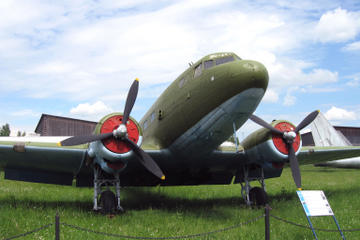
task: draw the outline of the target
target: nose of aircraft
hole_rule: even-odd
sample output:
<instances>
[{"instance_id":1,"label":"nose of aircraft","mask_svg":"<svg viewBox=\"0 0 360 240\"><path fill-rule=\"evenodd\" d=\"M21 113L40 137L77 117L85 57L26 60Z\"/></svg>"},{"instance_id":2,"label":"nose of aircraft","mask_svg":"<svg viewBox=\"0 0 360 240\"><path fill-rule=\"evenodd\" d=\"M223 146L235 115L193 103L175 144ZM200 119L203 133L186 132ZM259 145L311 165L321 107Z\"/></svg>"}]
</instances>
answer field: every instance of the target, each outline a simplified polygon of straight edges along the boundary
<instances>
[{"instance_id":1,"label":"nose of aircraft","mask_svg":"<svg viewBox=\"0 0 360 240\"><path fill-rule=\"evenodd\" d=\"M262 88L266 90L268 83L269 78L268 73L264 65L259 62L250 60L240 60L242 61L237 61L232 64L230 72L231 72L231 82L234 87L239 87L243 89L254 88Z\"/></svg>"}]
</instances>

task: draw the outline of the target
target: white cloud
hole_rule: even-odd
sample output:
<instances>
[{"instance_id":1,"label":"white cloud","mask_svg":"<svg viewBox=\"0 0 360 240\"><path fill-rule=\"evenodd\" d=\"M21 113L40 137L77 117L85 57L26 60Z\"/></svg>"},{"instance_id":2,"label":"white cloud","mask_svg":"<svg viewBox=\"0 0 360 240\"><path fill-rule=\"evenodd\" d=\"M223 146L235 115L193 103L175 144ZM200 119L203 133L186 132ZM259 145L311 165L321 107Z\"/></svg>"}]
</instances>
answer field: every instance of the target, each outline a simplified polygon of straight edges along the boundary
<instances>
[{"instance_id":1,"label":"white cloud","mask_svg":"<svg viewBox=\"0 0 360 240\"><path fill-rule=\"evenodd\" d=\"M360 49L360 41L358 41L348 44L344 47L343 46L343 50L348 51L359 51Z\"/></svg>"},{"instance_id":2,"label":"white cloud","mask_svg":"<svg viewBox=\"0 0 360 240\"><path fill-rule=\"evenodd\" d=\"M105 105L102 101L98 101L92 104L88 103L83 103L78 105L70 110L70 114L77 117L81 117L97 121L102 117L107 114L108 114L114 111L109 107Z\"/></svg>"},{"instance_id":3,"label":"white cloud","mask_svg":"<svg viewBox=\"0 0 360 240\"><path fill-rule=\"evenodd\" d=\"M270 86L274 87L278 89L285 89L289 87L311 85L320 85L326 83L333 83L338 81L338 73L325 69L318 68L314 68L314 63L308 62L285 58L278 58L274 55L272 58L268 57L265 65L269 71L270 81ZM308 70L311 69L311 71Z\"/></svg>"},{"instance_id":4,"label":"white cloud","mask_svg":"<svg viewBox=\"0 0 360 240\"><path fill-rule=\"evenodd\" d=\"M350 81L346 83L347 86L354 87L359 87L360 85L360 76L354 76Z\"/></svg>"},{"instance_id":5,"label":"white cloud","mask_svg":"<svg viewBox=\"0 0 360 240\"><path fill-rule=\"evenodd\" d=\"M286 106L290 106L294 105L296 101L296 97L291 95L289 93L287 94L286 95L284 99L283 105Z\"/></svg>"},{"instance_id":6,"label":"white cloud","mask_svg":"<svg viewBox=\"0 0 360 240\"><path fill-rule=\"evenodd\" d=\"M278 93L274 90L270 88L268 88L263 98L263 101L273 103L277 102L279 98Z\"/></svg>"},{"instance_id":7,"label":"white cloud","mask_svg":"<svg viewBox=\"0 0 360 240\"><path fill-rule=\"evenodd\" d=\"M347 41L354 38L360 31L360 12L352 12L342 8L338 8L332 11L329 11L322 15L320 19L315 28L314 34L316 39L321 42L325 43L326 42L342 42Z\"/></svg>"},{"instance_id":8,"label":"white cloud","mask_svg":"<svg viewBox=\"0 0 360 240\"><path fill-rule=\"evenodd\" d=\"M338 81L338 73L336 72L332 72L328 70L324 69L313 69L310 73L305 75L305 82L309 83L318 84L329 83L333 83Z\"/></svg>"},{"instance_id":9,"label":"white cloud","mask_svg":"<svg viewBox=\"0 0 360 240\"><path fill-rule=\"evenodd\" d=\"M217 51L234 51L244 58L262 61L270 61L275 58L275 64L283 64L276 59L276 55L295 47L305 38L306 27L299 28L300 22L287 21L289 17L275 12L260 12L254 9L233 8L233 2L226 0L222 1L186 1L167 3L160 7L149 10L142 6L148 1L126 2L119 5L108 2L104 5L93 2L89 4L82 2L69 2L52 6L41 3L34 14L21 21L9 36L18 41L24 55L15 69L10 67L8 71L9 76L1 84L11 90L23 91L29 96L38 98L55 97L87 101L94 98L102 99L106 96L119 94L114 91L114 85L119 92L126 92L134 77L140 77L142 86L167 83L173 80L185 69L188 62L196 60L206 54ZM125 9L141 9L131 14ZM25 35L17 33L27 30ZM297 71L301 73L303 69L295 69Z\"/></svg>"},{"instance_id":10,"label":"white cloud","mask_svg":"<svg viewBox=\"0 0 360 240\"><path fill-rule=\"evenodd\" d=\"M285 104L290 105L296 103L296 98L288 89L294 87L301 89L320 89L327 83L337 83L340 73L317 64L316 59L309 59L307 54L297 54L301 52L308 52L307 44L312 44L314 35L323 41L345 41L359 33L358 22L351 21L358 18L358 13L340 8L330 11L337 3L322 4L315 1L305 1L299 4L282 1L269 2L217 0L201 1L152 1L146 0L106 1L69 1L49 2L36 0L16 2L4 0L0 2L0 14L2 18L0 25L0 58L2 74L0 81L0 93L15 92L30 98L48 98L87 103L73 108L70 114L86 118L99 119L89 109L94 108L93 98L107 104L102 109L113 107L118 109L120 105L108 104L113 102L122 103L135 76L140 78L139 100L153 100L173 80L187 68L187 63L198 59L208 53L220 51L233 51L244 59L252 59L262 62L268 68L270 79L269 89L264 97L264 101L274 103L285 96ZM314 17L320 18L317 26ZM323 56L314 53L318 58Z\"/></svg>"},{"instance_id":11,"label":"white cloud","mask_svg":"<svg viewBox=\"0 0 360 240\"><path fill-rule=\"evenodd\" d=\"M357 117L355 112L346 110L341 108L338 108L333 106L325 113L325 117L329 120L336 120L334 121L343 120L349 121L352 120L357 120Z\"/></svg>"}]
</instances>

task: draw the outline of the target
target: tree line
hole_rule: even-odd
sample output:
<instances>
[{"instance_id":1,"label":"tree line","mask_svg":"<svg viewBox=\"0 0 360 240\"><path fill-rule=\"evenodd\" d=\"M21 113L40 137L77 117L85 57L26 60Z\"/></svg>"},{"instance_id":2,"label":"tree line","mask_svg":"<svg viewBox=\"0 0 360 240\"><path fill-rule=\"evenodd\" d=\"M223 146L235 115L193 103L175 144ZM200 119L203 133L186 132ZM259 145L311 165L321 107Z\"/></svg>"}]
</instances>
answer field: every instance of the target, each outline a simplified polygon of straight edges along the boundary
<instances>
[{"instance_id":1,"label":"tree line","mask_svg":"<svg viewBox=\"0 0 360 240\"><path fill-rule=\"evenodd\" d=\"M10 136L10 127L8 123L7 123L1 127L0 132L0 136ZM18 131L17 134L17 136L25 136L26 134L25 130L24 132Z\"/></svg>"}]
</instances>

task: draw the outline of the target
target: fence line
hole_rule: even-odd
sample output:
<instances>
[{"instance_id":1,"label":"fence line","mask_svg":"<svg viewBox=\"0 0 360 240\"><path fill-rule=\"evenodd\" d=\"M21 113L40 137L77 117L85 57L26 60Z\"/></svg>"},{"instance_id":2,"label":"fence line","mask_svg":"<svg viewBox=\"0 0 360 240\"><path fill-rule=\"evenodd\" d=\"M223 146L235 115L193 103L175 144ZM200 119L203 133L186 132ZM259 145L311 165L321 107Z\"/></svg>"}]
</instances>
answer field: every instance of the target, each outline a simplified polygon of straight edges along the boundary
<instances>
[{"instance_id":1,"label":"fence line","mask_svg":"<svg viewBox=\"0 0 360 240\"><path fill-rule=\"evenodd\" d=\"M212 231L200 233L181 236L167 237L151 237L131 236L102 232L90 229L85 228L70 224L66 223L61 223L58 214L55 218L55 223L50 223L40 227L24 233L14 236L3 239L4 240L10 240L26 236L33 233L38 232L51 226L55 225L55 233L59 235L60 229L60 225L82 231L101 235L115 237L130 239L186 239L205 236L217 233L228 231L239 227L245 225L255 222L265 217L265 222L267 217L271 217L279 221L299 227L312 230L309 226L302 225L277 216L269 213L269 211L265 212L267 214L261 214L261 215L248 220L244 222L227 227L220 229ZM338 232L339 230L326 229L318 228L313 228L317 231L332 232ZM343 232L356 232L360 231L360 229L342 229Z\"/></svg>"},{"instance_id":2,"label":"fence line","mask_svg":"<svg viewBox=\"0 0 360 240\"><path fill-rule=\"evenodd\" d=\"M271 217L278 220L286 223L289 224L299 227L304 228L311 230L313 229L311 228L311 227L299 224L282 218L274 215L270 214L270 218ZM334 230L330 229L317 228L313 228L314 230L318 231L329 232L339 232L339 230L338 229ZM360 229L341 229L341 231L346 232L355 232L360 231Z\"/></svg>"},{"instance_id":3,"label":"fence line","mask_svg":"<svg viewBox=\"0 0 360 240\"><path fill-rule=\"evenodd\" d=\"M199 237L205 236L221 232L229 231L229 230L237 228L243 225L246 225L255 222L264 217L264 214L260 215L247 221L235 225L220 229L212 231L207 232L188 235L179 236L167 237L149 237L131 236L115 234L107 233L84 228L69 224L65 223L61 223L61 226L62 225L73 228L78 230L97 234L102 235L131 239L183 239Z\"/></svg>"},{"instance_id":4,"label":"fence line","mask_svg":"<svg viewBox=\"0 0 360 240\"><path fill-rule=\"evenodd\" d=\"M6 240L10 240L26 236L33 233L40 231L49 227L53 225L53 223L51 223L46 225L45 225L41 227L34 229L25 233L24 233L14 236L7 238L3 239Z\"/></svg>"}]
</instances>

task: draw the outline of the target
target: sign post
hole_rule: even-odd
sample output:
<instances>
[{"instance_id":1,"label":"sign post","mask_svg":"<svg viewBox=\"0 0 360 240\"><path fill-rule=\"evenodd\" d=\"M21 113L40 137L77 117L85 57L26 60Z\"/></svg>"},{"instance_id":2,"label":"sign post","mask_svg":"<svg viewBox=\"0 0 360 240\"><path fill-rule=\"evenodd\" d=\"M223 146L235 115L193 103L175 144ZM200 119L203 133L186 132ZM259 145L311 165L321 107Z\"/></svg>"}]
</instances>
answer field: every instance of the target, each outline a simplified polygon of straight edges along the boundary
<instances>
[{"instance_id":1,"label":"sign post","mask_svg":"<svg viewBox=\"0 0 360 240\"><path fill-rule=\"evenodd\" d=\"M316 240L317 239L318 239L313 226L311 222L310 217L325 216L332 216L339 231L343 240L345 240L345 236L341 230L339 225L332 210L328 201L323 191L317 190L312 190L308 191L297 191L298 196L302 205L308 221L311 229Z\"/></svg>"}]
</instances>

